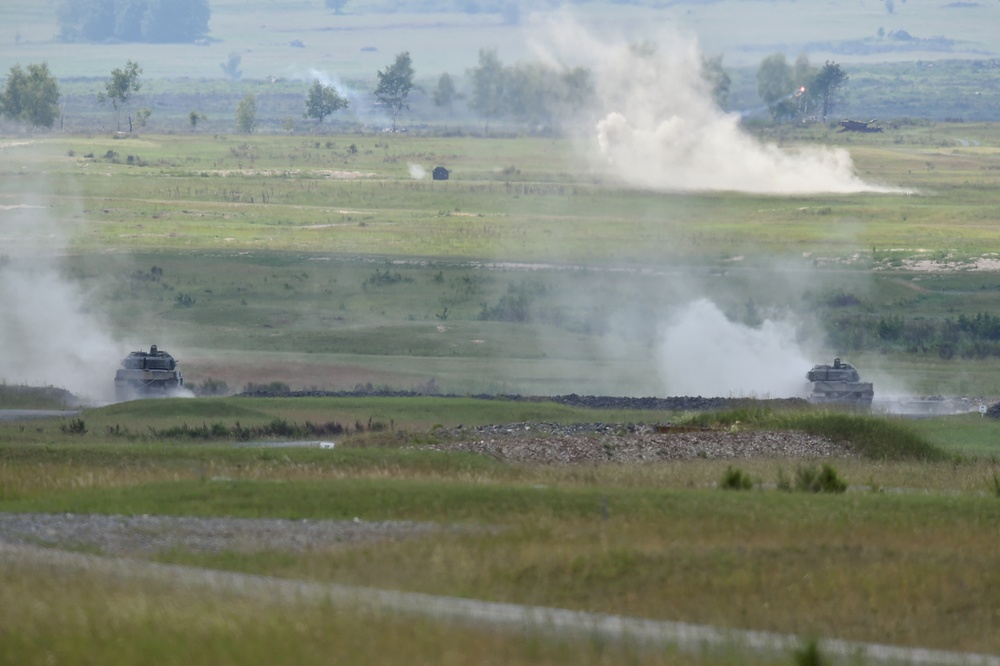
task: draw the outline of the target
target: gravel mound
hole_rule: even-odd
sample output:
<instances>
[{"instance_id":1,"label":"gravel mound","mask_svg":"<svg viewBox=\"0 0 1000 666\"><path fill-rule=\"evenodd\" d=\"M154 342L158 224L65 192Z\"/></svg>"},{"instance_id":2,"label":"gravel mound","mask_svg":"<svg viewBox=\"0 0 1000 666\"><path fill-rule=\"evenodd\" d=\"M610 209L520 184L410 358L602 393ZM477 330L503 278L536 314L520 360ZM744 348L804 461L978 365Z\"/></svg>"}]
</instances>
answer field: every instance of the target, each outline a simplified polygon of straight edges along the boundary
<instances>
[{"instance_id":1,"label":"gravel mound","mask_svg":"<svg viewBox=\"0 0 1000 666\"><path fill-rule=\"evenodd\" d=\"M525 423L490 425L467 429L462 427L435 431L438 436L452 440L426 447L430 449L479 453L505 462L555 464L639 463L700 458L709 459L778 458L783 457L809 458L849 457L853 455L848 444L835 442L827 438L793 431L742 431L737 427L729 430L604 423L566 425L553 423Z\"/></svg>"}]
</instances>

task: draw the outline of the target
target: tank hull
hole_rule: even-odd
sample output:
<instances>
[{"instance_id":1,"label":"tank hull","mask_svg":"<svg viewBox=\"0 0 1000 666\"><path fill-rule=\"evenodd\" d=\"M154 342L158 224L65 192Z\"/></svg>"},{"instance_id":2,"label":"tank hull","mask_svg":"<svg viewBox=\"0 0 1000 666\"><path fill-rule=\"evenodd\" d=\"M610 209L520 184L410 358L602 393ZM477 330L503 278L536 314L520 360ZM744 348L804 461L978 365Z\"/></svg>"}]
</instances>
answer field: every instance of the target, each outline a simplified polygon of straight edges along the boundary
<instances>
[{"instance_id":1,"label":"tank hull","mask_svg":"<svg viewBox=\"0 0 1000 666\"><path fill-rule=\"evenodd\" d=\"M806 378L812 384L812 391L808 398L811 403L831 403L866 408L870 407L874 396L873 383L861 381L861 377L855 367L836 358L832 365L816 365L807 373Z\"/></svg>"},{"instance_id":2,"label":"tank hull","mask_svg":"<svg viewBox=\"0 0 1000 666\"><path fill-rule=\"evenodd\" d=\"M143 370L121 369L116 372L115 381L115 392L117 401L125 401L144 398L161 397L168 397L179 389L183 387L183 378L179 371Z\"/></svg>"},{"instance_id":3,"label":"tank hull","mask_svg":"<svg viewBox=\"0 0 1000 666\"><path fill-rule=\"evenodd\" d=\"M807 400L813 403L829 403L853 405L864 407L870 407L874 397L873 383L857 382L825 381L818 381L813 383L813 389Z\"/></svg>"},{"instance_id":4,"label":"tank hull","mask_svg":"<svg viewBox=\"0 0 1000 666\"><path fill-rule=\"evenodd\" d=\"M130 353L121 363L121 367L116 373L114 382L117 402L144 398L163 397L170 397L183 387L183 377L174 358L169 354L159 350L153 345L149 352L139 351Z\"/></svg>"}]
</instances>

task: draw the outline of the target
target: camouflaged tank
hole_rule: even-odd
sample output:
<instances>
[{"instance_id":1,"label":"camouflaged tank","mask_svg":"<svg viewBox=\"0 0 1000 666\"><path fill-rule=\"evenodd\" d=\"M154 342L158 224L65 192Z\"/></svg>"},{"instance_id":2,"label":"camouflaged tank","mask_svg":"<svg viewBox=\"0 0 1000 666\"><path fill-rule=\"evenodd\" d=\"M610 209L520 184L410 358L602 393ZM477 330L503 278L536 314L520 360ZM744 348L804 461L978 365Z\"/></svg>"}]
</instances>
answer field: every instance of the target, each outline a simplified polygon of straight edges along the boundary
<instances>
[{"instance_id":1,"label":"camouflaged tank","mask_svg":"<svg viewBox=\"0 0 1000 666\"><path fill-rule=\"evenodd\" d=\"M860 375L853 365L843 362L839 358L835 358L833 365L815 365L806 375L807 380L812 383L812 391L808 398L811 403L831 403L865 407L870 407L874 395L873 384L869 382L862 382Z\"/></svg>"},{"instance_id":2,"label":"camouflaged tank","mask_svg":"<svg viewBox=\"0 0 1000 666\"><path fill-rule=\"evenodd\" d=\"M115 381L116 400L121 401L154 397L167 397L183 387L183 378L176 361L169 353L158 350L156 345L151 345L149 352L141 351L131 352L121 363L121 368L116 372Z\"/></svg>"}]
</instances>

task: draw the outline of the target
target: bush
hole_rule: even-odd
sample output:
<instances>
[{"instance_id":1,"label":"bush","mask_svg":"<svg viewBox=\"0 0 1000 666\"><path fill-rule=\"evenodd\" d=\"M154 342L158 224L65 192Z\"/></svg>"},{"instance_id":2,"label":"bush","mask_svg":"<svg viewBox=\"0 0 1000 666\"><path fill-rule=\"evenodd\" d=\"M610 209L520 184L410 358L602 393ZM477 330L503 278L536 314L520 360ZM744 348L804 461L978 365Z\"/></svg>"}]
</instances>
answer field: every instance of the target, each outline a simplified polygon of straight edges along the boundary
<instances>
[{"instance_id":1,"label":"bush","mask_svg":"<svg viewBox=\"0 0 1000 666\"><path fill-rule=\"evenodd\" d=\"M284 382L275 380L267 384L257 384L249 381L244 388L243 393L248 394L263 394L267 395L280 394L286 394L291 392L290 386Z\"/></svg>"},{"instance_id":2,"label":"bush","mask_svg":"<svg viewBox=\"0 0 1000 666\"><path fill-rule=\"evenodd\" d=\"M818 643L815 639L811 639L804 645L793 652L793 659L796 666L824 666L830 662L823 654L820 649Z\"/></svg>"},{"instance_id":3,"label":"bush","mask_svg":"<svg viewBox=\"0 0 1000 666\"><path fill-rule=\"evenodd\" d=\"M754 484L750 476L739 469L730 466L727 469L719 486L725 490L748 490L752 488Z\"/></svg>"},{"instance_id":4,"label":"bush","mask_svg":"<svg viewBox=\"0 0 1000 666\"><path fill-rule=\"evenodd\" d=\"M215 396L227 396L230 392L227 381L207 378L199 384L192 385L192 390L198 397Z\"/></svg>"},{"instance_id":5,"label":"bush","mask_svg":"<svg viewBox=\"0 0 1000 666\"><path fill-rule=\"evenodd\" d=\"M1000 475L994 472L991 480L988 484L988 488L990 493L995 497L1000 498Z\"/></svg>"},{"instance_id":6,"label":"bush","mask_svg":"<svg viewBox=\"0 0 1000 666\"><path fill-rule=\"evenodd\" d=\"M847 488L847 483L842 480L834 468L828 463L823 463L821 467L800 467L796 473L795 487L798 491L817 493L844 493Z\"/></svg>"},{"instance_id":7,"label":"bush","mask_svg":"<svg viewBox=\"0 0 1000 666\"><path fill-rule=\"evenodd\" d=\"M59 427L63 433L83 435L87 433L87 429L83 420L78 418L72 420L69 424L63 424Z\"/></svg>"}]
</instances>

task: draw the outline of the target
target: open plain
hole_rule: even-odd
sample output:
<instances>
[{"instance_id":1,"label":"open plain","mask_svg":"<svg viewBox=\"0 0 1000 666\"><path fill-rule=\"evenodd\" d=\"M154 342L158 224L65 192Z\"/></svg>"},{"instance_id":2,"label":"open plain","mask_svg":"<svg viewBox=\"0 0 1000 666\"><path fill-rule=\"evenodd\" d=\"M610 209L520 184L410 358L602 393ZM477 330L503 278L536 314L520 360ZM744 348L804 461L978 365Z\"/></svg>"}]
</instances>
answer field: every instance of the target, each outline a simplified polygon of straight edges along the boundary
<instances>
[{"instance_id":1,"label":"open plain","mask_svg":"<svg viewBox=\"0 0 1000 666\"><path fill-rule=\"evenodd\" d=\"M50 12L10 2L0 34L30 60L44 51L66 79L65 126L47 133L4 124L0 147L0 492L0 662L31 664L787 664L898 662L995 664L1000 653L1000 311L1000 125L950 116L951 107L988 117L996 83L988 55L991 6L957 2L920 13L911 42L853 35L910 15L916 3L867 3L863 25L833 2L826 22L791 20L802 46L856 65L854 107L932 108L949 119L885 118L879 133L844 133L836 122L744 123L707 105L678 122L642 126L685 94L676 84L653 114L636 105L651 85L615 88L620 107L567 130L441 115L428 100L433 68L473 66L453 54L511 33L496 15L466 11L440 18L353 8L342 17L301 1L278 17L268 2L217 1L212 41L183 48L145 45L151 124L125 133L95 100L93 72L120 65L134 44L56 44ZM355 89L398 48L400 35L409 35L424 84L397 133L358 106L324 125L300 118L305 89L299 57L339 64ZM747 29L780 4L720 2L662 7L587 2L580 24L649 25L651 16L713 29L705 44L747 64L780 40L746 47ZM174 397L117 402L112 380L123 356L156 345L178 359L186 384ZM847 360L876 388L871 411L811 404L805 373L836 358ZM232 132L235 103L249 90L261 92L261 132ZM245 57L244 81L218 81L218 60L237 47ZM734 73L732 104L747 102L753 75ZM516 622L469 622L482 609L515 613ZM943 75L956 78L949 95L937 94ZM629 632L654 626L656 641Z\"/></svg>"}]
</instances>

